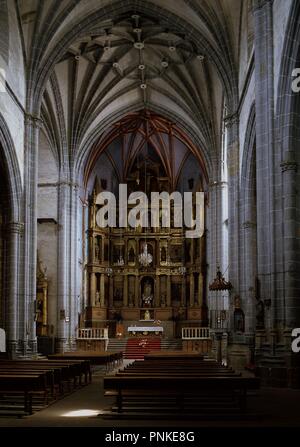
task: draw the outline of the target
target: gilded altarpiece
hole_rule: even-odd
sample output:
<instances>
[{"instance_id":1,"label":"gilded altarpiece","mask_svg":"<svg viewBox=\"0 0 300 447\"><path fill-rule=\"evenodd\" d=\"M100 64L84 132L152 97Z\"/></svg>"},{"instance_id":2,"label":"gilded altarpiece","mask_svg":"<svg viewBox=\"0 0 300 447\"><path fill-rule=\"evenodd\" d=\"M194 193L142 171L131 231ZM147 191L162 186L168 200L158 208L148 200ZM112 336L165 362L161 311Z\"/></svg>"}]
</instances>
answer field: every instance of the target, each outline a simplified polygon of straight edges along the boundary
<instances>
[{"instance_id":1,"label":"gilded altarpiece","mask_svg":"<svg viewBox=\"0 0 300 447\"><path fill-rule=\"evenodd\" d=\"M113 321L126 325L147 320L160 321L162 325L166 322L173 322L173 337L178 331L178 322L182 322L186 326L190 322L192 326L206 324L206 238L205 233L201 239L185 239L184 230L176 228L143 228L133 229L129 227L124 229L114 228L99 228L96 222L96 216L98 209L95 190L89 202L89 218L87 234L88 245L87 286L86 308L84 317L85 327L107 327ZM153 259L151 265L144 267L139 263L139 256L146 242Z\"/></svg>"}]
</instances>

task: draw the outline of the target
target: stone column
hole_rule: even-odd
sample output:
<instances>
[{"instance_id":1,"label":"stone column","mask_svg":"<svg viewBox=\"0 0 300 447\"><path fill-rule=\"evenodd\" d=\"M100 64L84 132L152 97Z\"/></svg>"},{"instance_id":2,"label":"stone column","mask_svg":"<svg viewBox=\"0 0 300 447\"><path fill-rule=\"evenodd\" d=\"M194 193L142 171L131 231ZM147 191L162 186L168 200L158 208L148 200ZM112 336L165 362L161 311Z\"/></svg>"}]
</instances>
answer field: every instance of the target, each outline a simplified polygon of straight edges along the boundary
<instances>
[{"instance_id":1,"label":"stone column","mask_svg":"<svg viewBox=\"0 0 300 447\"><path fill-rule=\"evenodd\" d=\"M281 165L283 178L284 198L284 216L283 220L284 226L284 272L285 300L285 326L287 331L294 328L299 327L300 315L300 306L299 299L300 295L299 284L299 249L296 242L299 231L297 223L297 208L298 192L297 173L298 165L293 159L293 154L287 154L287 159Z\"/></svg>"},{"instance_id":2,"label":"stone column","mask_svg":"<svg viewBox=\"0 0 300 447\"><path fill-rule=\"evenodd\" d=\"M227 267L223 266L224 260L224 255L222 249L223 244L222 221L222 216L223 212L222 207L222 196L224 183L220 181L221 175L219 171L219 162L217 157L214 157L212 162L216 167L213 176L213 180L209 185L209 206L207 209L207 226L209 229L202 238L201 251L201 256L204 256L201 260L201 271L207 275L208 285L215 279L218 265L223 272ZM209 298L207 301L208 308L210 308L212 302ZM213 296L211 291L208 296ZM206 257L206 251L207 253L207 260ZM206 248L206 243L207 245L207 251Z\"/></svg>"},{"instance_id":3,"label":"stone column","mask_svg":"<svg viewBox=\"0 0 300 447\"><path fill-rule=\"evenodd\" d=\"M19 256L21 249L21 237L24 230L24 224L17 222L10 222L6 227L6 231L8 232L10 244L9 245L9 263L8 288L9 294L7 302L8 306L8 329L7 338L8 350L12 358L14 358L16 352L19 334L18 321L19 291L19 272L18 270Z\"/></svg>"},{"instance_id":4,"label":"stone column","mask_svg":"<svg viewBox=\"0 0 300 447\"><path fill-rule=\"evenodd\" d=\"M225 119L225 123L227 130L227 154L228 176L228 242L229 262L228 275L233 287L233 293L239 294L240 284L240 263L239 234L240 230L239 219L239 119L238 114L234 113ZM222 190L222 183L218 187L218 197L221 198ZM221 201L219 201L220 208L219 213L221 213ZM222 238L219 239L219 245L222 242ZM219 220L221 220L221 214L219 214ZM220 262L221 271L224 266L223 267Z\"/></svg>"},{"instance_id":5,"label":"stone column","mask_svg":"<svg viewBox=\"0 0 300 447\"><path fill-rule=\"evenodd\" d=\"M167 277L167 307L171 307L171 277L169 274Z\"/></svg>"},{"instance_id":6,"label":"stone column","mask_svg":"<svg viewBox=\"0 0 300 447\"><path fill-rule=\"evenodd\" d=\"M76 349L76 330L78 322L79 303L78 298L79 293L78 288L78 282L79 269L77 252L78 244L78 224L77 226L78 218L78 185L73 183L69 186L70 202L69 225L69 231L70 257L68 265L69 271L70 281L68 301L68 307L69 319L68 328L69 346L70 350Z\"/></svg>"},{"instance_id":7,"label":"stone column","mask_svg":"<svg viewBox=\"0 0 300 447\"><path fill-rule=\"evenodd\" d=\"M63 181L63 174L61 174L61 180L58 186L58 283L57 288L58 292L57 301L57 347L59 352L64 352L66 349L66 345L68 337L67 324L64 317L62 319L62 312L64 312L66 316L69 310L68 306L69 302L68 296L69 292L69 277L68 273L69 255L69 241L68 236L69 226L68 228L69 218L68 214L69 206L69 200L68 185L66 181Z\"/></svg>"},{"instance_id":8,"label":"stone column","mask_svg":"<svg viewBox=\"0 0 300 447\"><path fill-rule=\"evenodd\" d=\"M274 229L275 209L274 186L274 65L273 28L273 0L255 0L253 9L255 38L255 97L256 115L256 167L257 189L257 246L258 276L261 286L261 299L272 299L270 321L265 323L271 329L274 324L276 308L275 295L275 273L276 259Z\"/></svg>"},{"instance_id":9,"label":"stone column","mask_svg":"<svg viewBox=\"0 0 300 447\"><path fill-rule=\"evenodd\" d=\"M26 353L28 346L33 354L37 352L37 346L35 316L34 312L36 297L36 273L37 251L37 194L38 172L38 146L39 130L41 123L40 119L29 114L25 116L25 149L24 153L25 157L24 184L24 252L23 265L24 273L22 291L24 295L20 303L20 315L23 319L23 324L21 337L23 341L23 352Z\"/></svg>"},{"instance_id":10,"label":"stone column","mask_svg":"<svg viewBox=\"0 0 300 447\"><path fill-rule=\"evenodd\" d=\"M253 261L256 259L256 244L253 244L256 238L256 224L249 221L243 222L244 238L244 247L243 252L244 258L243 267L244 265L243 274L243 288L244 292L242 296L246 299L242 300L245 304L245 332L253 334L256 328L256 313L255 311L256 299L254 291L255 279L256 274L255 270L255 265Z\"/></svg>"},{"instance_id":11,"label":"stone column","mask_svg":"<svg viewBox=\"0 0 300 447\"><path fill-rule=\"evenodd\" d=\"M195 290L194 283L194 275L192 272L190 275L190 307L193 307L194 305Z\"/></svg>"},{"instance_id":12,"label":"stone column","mask_svg":"<svg viewBox=\"0 0 300 447\"><path fill-rule=\"evenodd\" d=\"M96 275L95 273L91 273L90 276L90 303L91 307L95 307L96 303L96 296L97 286Z\"/></svg>"}]
</instances>

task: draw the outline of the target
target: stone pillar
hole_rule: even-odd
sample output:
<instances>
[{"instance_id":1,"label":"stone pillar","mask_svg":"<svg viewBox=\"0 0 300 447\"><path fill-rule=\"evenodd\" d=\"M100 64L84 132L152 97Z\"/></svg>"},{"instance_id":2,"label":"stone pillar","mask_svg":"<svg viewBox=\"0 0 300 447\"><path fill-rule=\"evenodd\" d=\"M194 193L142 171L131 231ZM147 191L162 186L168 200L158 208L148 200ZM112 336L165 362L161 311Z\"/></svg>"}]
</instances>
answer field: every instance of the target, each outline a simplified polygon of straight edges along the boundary
<instances>
[{"instance_id":1,"label":"stone pillar","mask_svg":"<svg viewBox=\"0 0 300 447\"><path fill-rule=\"evenodd\" d=\"M69 253L68 225L69 221L68 215L69 205L69 201L68 186L67 182L63 181L61 176L61 180L58 186L58 283L57 287L58 291L57 302L57 348L59 352L64 352L66 349L66 344L68 336L67 328L67 324L63 316L63 312L66 317L69 310L68 306L69 302L68 298L69 288L69 277L68 273Z\"/></svg>"},{"instance_id":2,"label":"stone pillar","mask_svg":"<svg viewBox=\"0 0 300 447\"><path fill-rule=\"evenodd\" d=\"M78 271L78 258L77 254L78 242L78 233L77 235L78 227L77 223L78 213L78 188L77 184L72 183L69 188L70 200L69 227L69 231L70 257L68 265L70 281L68 299L68 311L69 317L68 330L69 346L70 350L76 349L76 331L78 323L79 302L78 297L79 294L77 281L79 272Z\"/></svg>"},{"instance_id":3,"label":"stone pillar","mask_svg":"<svg viewBox=\"0 0 300 447\"><path fill-rule=\"evenodd\" d=\"M17 222L10 222L6 227L6 231L8 232L10 244L9 245L9 267L8 265L9 272L8 279L9 283L8 286L9 294L7 302L8 306L8 327L7 340L8 350L12 358L14 358L16 352L19 334L18 321L18 308L19 304L18 300L19 296L19 281L18 270L19 256L21 248L21 237L24 230L24 224Z\"/></svg>"},{"instance_id":4,"label":"stone pillar","mask_svg":"<svg viewBox=\"0 0 300 447\"><path fill-rule=\"evenodd\" d=\"M242 300L245 304L245 332L248 333L254 334L256 327L256 313L255 311L256 299L254 291L255 279L256 274L255 270L255 265L253 261L256 259L256 244L252 243L256 240L256 224L249 221L244 222L242 227L244 232L244 245L243 254L244 258L243 267L243 288L244 292L242 296L246 299Z\"/></svg>"},{"instance_id":5,"label":"stone pillar","mask_svg":"<svg viewBox=\"0 0 300 447\"><path fill-rule=\"evenodd\" d=\"M128 275L125 275L124 278L124 286L123 303L124 307L128 307Z\"/></svg>"},{"instance_id":6,"label":"stone pillar","mask_svg":"<svg viewBox=\"0 0 300 447\"><path fill-rule=\"evenodd\" d=\"M171 307L171 277L169 274L167 277L167 307Z\"/></svg>"},{"instance_id":7,"label":"stone pillar","mask_svg":"<svg viewBox=\"0 0 300 447\"><path fill-rule=\"evenodd\" d=\"M37 352L36 326L35 321L36 281L37 243L37 194L38 172L38 148L39 130L41 123L40 119L31 115L27 114L25 118L25 148L24 152L25 158L24 183L24 250L23 267L24 271L23 284L21 290L24 295L20 302L20 316L23 320L23 326L21 330L20 336L23 342L23 352L26 353L28 346L33 354Z\"/></svg>"},{"instance_id":8,"label":"stone pillar","mask_svg":"<svg viewBox=\"0 0 300 447\"><path fill-rule=\"evenodd\" d=\"M223 182L220 182L221 174L218 167L219 163L218 159L214 156L212 162L216 167L212 178L214 179L209 185L209 206L207 209L207 226L209 229L202 238L201 251L201 255L204 257L201 260L201 271L207 276L207 280L209 284L213 281L216 276L217 268L219 265L222 271L223 271L228 267L223 265L224 256L222 250L223 243L222 224L222 204ZM211 301L209 298L206 303L210 309ZM213 296L211 291L208 296ZM206 250L207 252L207 260L206 257ZM206 243L207 245L207 251L206 248Z\"/></svg>"},{"instance_id":9,"label":"stone pillar","mask_svg":"<svg viewBox=\"0 0 300 447\"><path fill-rule=\"evenodd\" d=\"M299 232L297 222L297 208L298 192L297 173L298 165L293 159L293 154L287 154L287 160L281 164L282 172L282 180L284 191L284 215L283 219L284 229L284 265L285 279L284 283L285 289L285 324L286 330L299 327L300 315L300 307L299 298L300 294L299 287L299 249L296 243L297 237Z\"/></svg>"},{"instance_id":10,"label":"stone pillar","mask_svg":"<svg viewBox=\"0 0 300 447\"><path fill-rule=\"evenodd\" d=\"M96 303L96 296L97 286L96 275L95 273L91 273L90 276L90 303L91 307L95 307Z\"/></svg>"},{"instance_id":11,"label":"stone pillar","mask_svg":"<svg viewBox=\"0 0 300 447\"><path fill-rule=\"evenodd\" d=\"M274 231L275 208L274 189L274 59L273 36L273 0L255 0L253 12L254 18L255 52L255 82L256 130L256 167L257 189L257 248L258 276L261 286L261 299L272 299L270 321L266 322L267 326L271 329L274 324L276 308L275 297L275 285L276 277L275 273L276 259Z\"/></svg>"},{"instance_id":12,"label":"stone pillar","mask_svg":"<svg viewBox=\"0 0 300 447\"><path fill-rule=\"evenodd\" d=\"M194 275L192 272L190 275L190 307L193 307L194 305L195 289L194 279Z\"/></svg>"},{"instance_id":13,"label":"stone pillar","mask_svg":"<svg viewBox=\"0 0 300 447\"><path fill-rule=\"evenodd\" d=\"M239 294L240 284L240 263L239 258L240 254L239 243L239 233L240 229L239 220L239 116L234 112L233 114L225 118L225 123L227 130L227 154L228 176L228 241L229 263L228 275L233 287L233 293ZM221 197L222 191L222 185L219 185L218 197ZM221 219L221 213L218 217L220 222ZM222 241L220 237L219 241L220 245ZM220 209L221 207L221 201L219 201ZM222 271L222 266L220 262L221 269Z\"/></svg>"}]
</instances>

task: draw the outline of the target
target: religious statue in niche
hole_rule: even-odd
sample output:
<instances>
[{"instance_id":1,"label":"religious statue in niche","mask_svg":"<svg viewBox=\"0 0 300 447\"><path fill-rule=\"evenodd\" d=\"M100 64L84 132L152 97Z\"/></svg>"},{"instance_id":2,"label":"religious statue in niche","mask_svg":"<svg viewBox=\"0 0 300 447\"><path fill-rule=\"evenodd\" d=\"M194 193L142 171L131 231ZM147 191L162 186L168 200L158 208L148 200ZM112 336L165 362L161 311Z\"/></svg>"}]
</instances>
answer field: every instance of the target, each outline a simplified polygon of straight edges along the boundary
<instances>
[{"instance_id":1,"label":"religious statue in niche","mask_svg":"<svg viewBox=\"0 0 300 447\"><path fill-rule=\"evenodd\" d=\"M122 290L120 288L116 288L114 296L114 300L117 301L122 301L123 297L122 294Z\"/></svg>"},{"instance_id":2,"label":"religious statue in niche","mask_svg":"<svg viewBox=\"0 0 300 447\"><path fill-rule=\"evenodd\" d=\"M260 283L258 277L256 277L255 282L255 294L257 303L256 306L256 329L261 330L265 329L265 306L263 301L260 296Z\"/></svg>"},{"instance_id":3,"label":"religious statue in niche","mask_svg":"<svg viewBox=\"0 0 300 447\"><path fill-rule=\"evenodd\" d=\"M161 252L161 262L166 262L167 258L167 254L166 249L165 247L162 247Z\"/></svg>"},{"instance_id":4,"label":"religious statue in niche","mask_svg":"<svg viewBox=\"0 0 300 447\"><path fill-rule=\"evenodd\" d=\"M149 310L146 310L144 316L144 320L148 320L148 322L151 318L151 316Z\"/></svg>"},{"instance_id":5,"label":"religious statue in niche","mask_svg":"<svg viewBox=\"0 0 300 447\"><path fill-rule=\"evenodd\" d=\"M265 315L264 302L258 297L257 296L256 313L256 329L264 329L265 327Z\"/></svg>"},{"instance_id":6,"label":"religious statue in niche","mask_svg":"<svg viewBox=\"0 0 300 447\"><path fill-rule=\"evenodd\" d=\"M171 253L170 257L172 261L173 262L177 263L182 261L182 246L177 245L173 245L172 247L171 245Z\"/></svg>"},{"instance_id":7,"label":"religious statue in niche","mask_svg":"<svg viewBox=\"0 0 300 447\"><path fill-rule=\"evenodd\" d=\"M134 263L135 261L135 252L133 248L134 247L131 247L128 254L128 262L130 263Z\"/></svg>"},{"instance_id":8,"label":"religious statue in niche","mask_svg":"<svg viewBox=\"0 0 300 447\"><path fill-rule=\"evenodd\" d=\"M98 237L95 240L95 260L100 262L101 261L100 254L100 245L101 243Z\"/></svg>"},{"instance_id":9,"label":"religious statue in niche","mask_svg":"<svg viewBox=\"0 0 300 447\"><path fill-rule=\"evenodd\" d=\"M235 299L234 322L234 331L237 332L244 332L245 330L245 318L243 310L241 309L240 298L239 296L236 296Z\"/></svg>"},{"instance_id":10,"label":"religious statue in niche","mask_svg":"<svg viewBox=\"0 0 300 447\"><path fill-rule=\"evenodd\" d=\"M146 282L144 284L142 298L144 305L144 306L148 307L152 305L151 304L153 299L152 286L150 281L148 280L146 280Z\"/></svg>"},{"instance_id":11,"label":"religious statue in niche","mask_svg":"<svg viewBox=\"0 0 300 447\"><path fill-rule=\"evenodd\" d=\"M48 288L47 269L39 259L39 252L37 255L37 274L36 295L35 312L35 316L37 335L42 336L47 335L48 327L48 315L47 311L48 303Z\"/></svg>"},{"instance_id":12,"label":"religious statue in niche","mask_svg":"<svg viewBox=\"0 0 300 447\"><path fill-rule=\"evenodd\" d=\"M117 263L119 259L120 253L119 247L118 247L114 245L112 251L113 251L112 255L113 263L115 264Z\"/></svg>"}]
</instances>

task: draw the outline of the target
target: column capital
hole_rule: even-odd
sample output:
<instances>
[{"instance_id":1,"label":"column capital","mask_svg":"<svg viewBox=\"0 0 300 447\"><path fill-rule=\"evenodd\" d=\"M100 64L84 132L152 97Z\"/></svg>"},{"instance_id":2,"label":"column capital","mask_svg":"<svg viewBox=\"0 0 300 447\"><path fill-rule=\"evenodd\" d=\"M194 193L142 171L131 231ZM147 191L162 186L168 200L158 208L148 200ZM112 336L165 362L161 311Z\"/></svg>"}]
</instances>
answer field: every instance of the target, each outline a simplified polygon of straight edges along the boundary
<instances>
[{"instance_id":1,"label":"column capital","mask_svg":"<svg viewBox=\"0 0 300 447\"><path fill-rule=\"evenodd\" d=\"M209 188L225 187L228 186L228 182L222 181L214 181L210 183L209 184Z\"/></svg>"},{"instance_id":2,"label":"column capital","mask_svg":"<svg viewBox=\"0 0 300 447\"><path fill-rule=\"evenodd\" d=\"M290 161L286 160L280 164L282 172L291 171L297 172L298 168L298 163L294 161Z\"/></svg>"},{"instance_id":3,"label":"column capital","mask_svg":"<svg viewBox=\"0 0 300 447\"><path fill-rule=\"evenodd\" d=\"M55 184L59 187L62 186L66 186L75 188L79 188L79 184L78 183L66 180L63 180L58 182Z\"/></svg>"},{"instance_id":4,"label":"column capital","mask_svg":"<svg viewBox=\"0 0 300 447\"><path fill-rule=\"evenodd\" d=\"M12 234L17 234L19 235L23 233L24 229L24 223L18 222L10 222L5 225L5 227L6 231Z\"/></svg>"},{"instance_id":5,"label":"column capital","mask_svg":"<svg viewBox=\"0 0 300 447\"><path fill-rule=\"evenodd\" d=\"M257 11L258 10L262 9L264 7L268 4L270 4L272 6L274 0L253 0L253 4L252 9L253 13Z\"/></svg>"},{"instance_id":6,"label":"column capital","mask_svg":"<svg viewBox=\"0 0 300 447\"><path fill-rule=\"evenodd\" d=\"M239 116L238 112L235 112L230 115L227 115L224 119L225 127L228 128L232 127L235 124L239 124Z\"/></svg>"},{"instance_id":7,"label":"column capital","mask_svg":"<svg viewBox=\"0 0 300 447\"><path fill-rule=\"evenodd\" d=\"M24 115L25 125L31 125L37 128L41 128L43 124L43 120L37 116L33 115L29 113L25 113Z\"/></svg>"}]
</instances>

